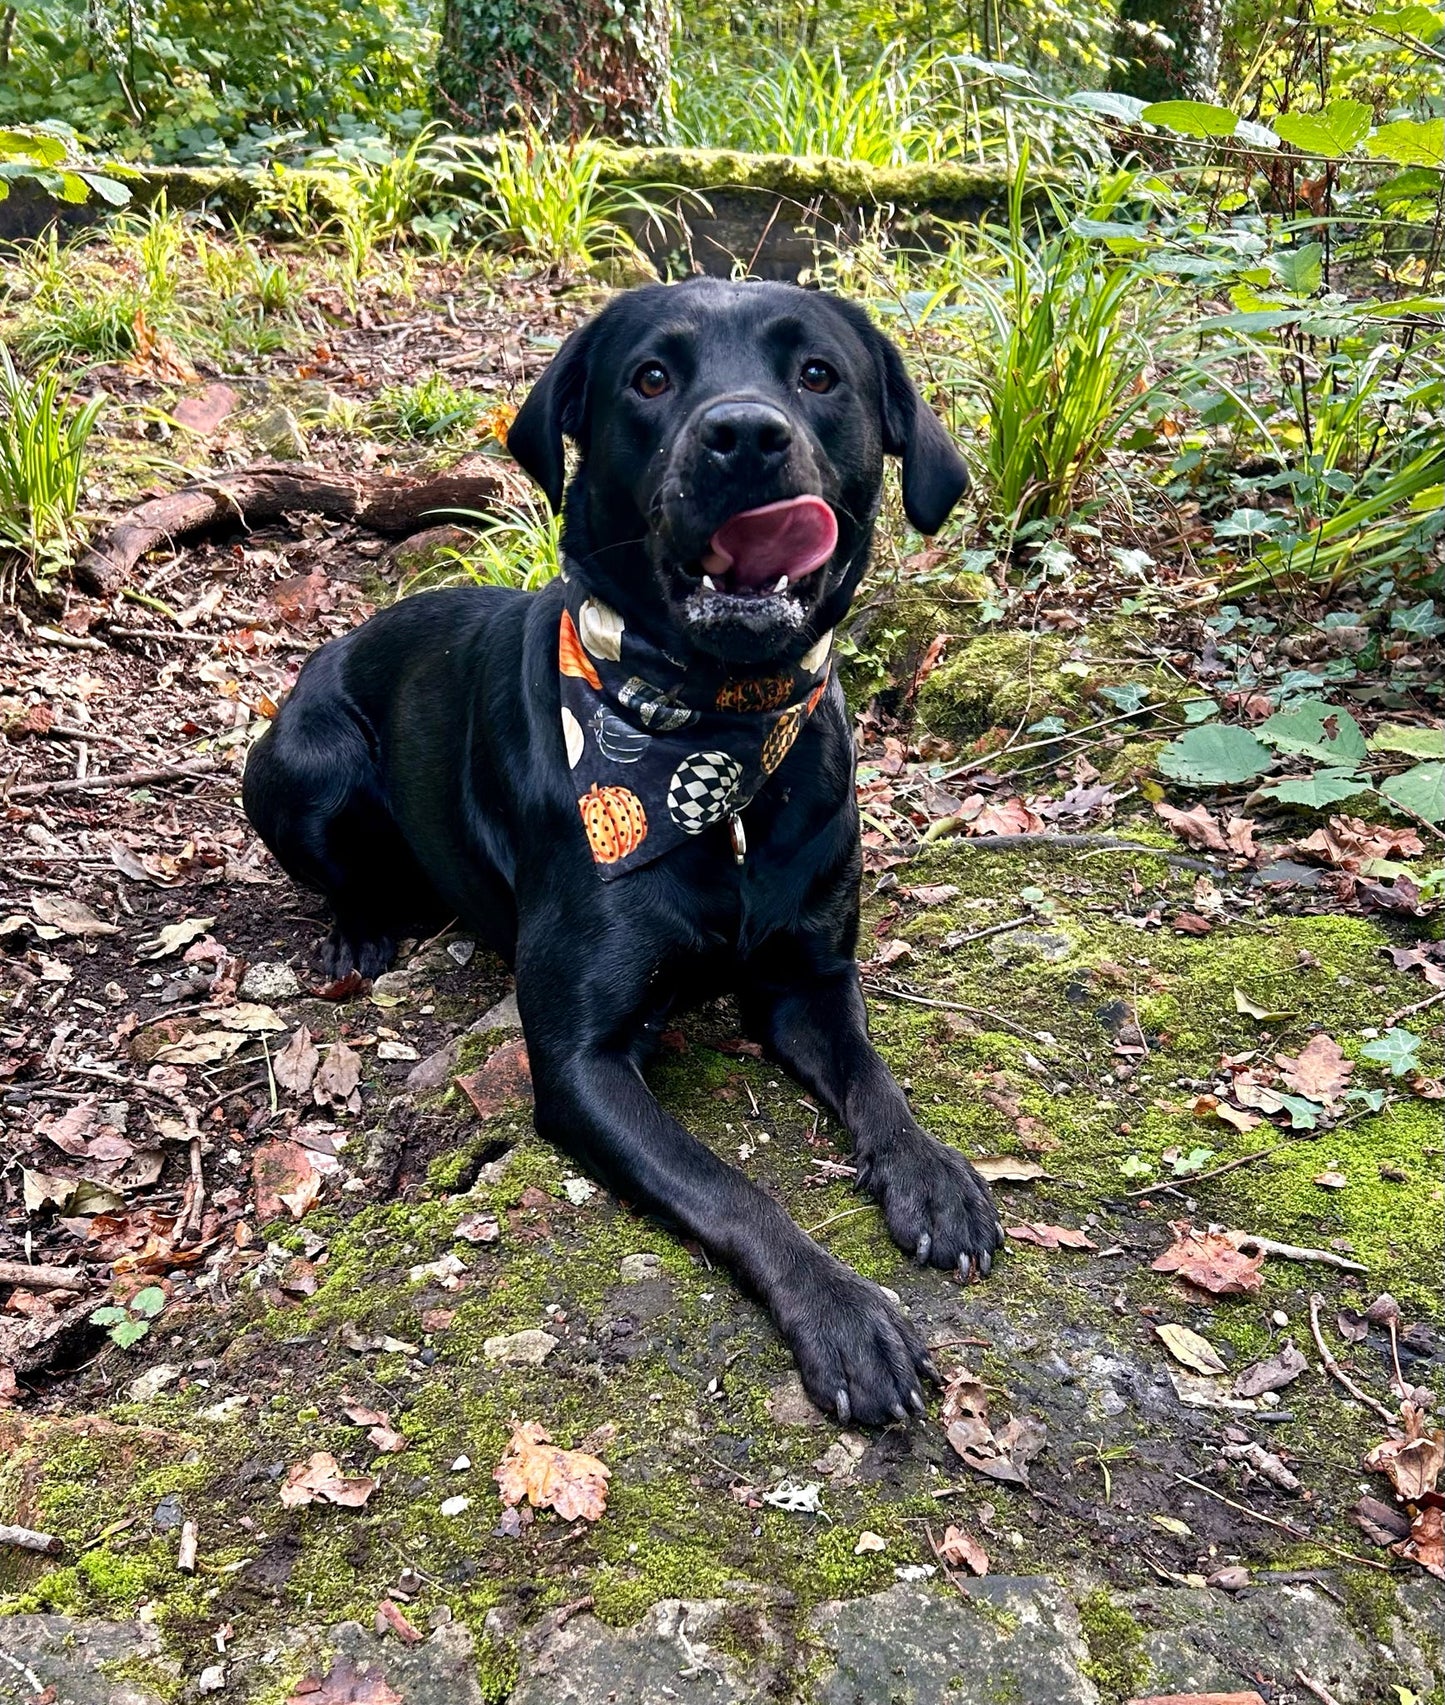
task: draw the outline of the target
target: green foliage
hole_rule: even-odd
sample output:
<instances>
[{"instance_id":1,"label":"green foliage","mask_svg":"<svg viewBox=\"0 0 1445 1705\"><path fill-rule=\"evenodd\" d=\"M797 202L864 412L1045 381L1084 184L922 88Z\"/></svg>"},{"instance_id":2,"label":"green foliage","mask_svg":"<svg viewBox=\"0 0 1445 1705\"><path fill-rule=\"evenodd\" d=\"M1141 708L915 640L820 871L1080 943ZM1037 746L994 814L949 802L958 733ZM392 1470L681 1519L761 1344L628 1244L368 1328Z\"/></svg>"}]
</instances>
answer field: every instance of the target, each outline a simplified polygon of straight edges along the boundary
<instances>
[{"instance_id":1,"label":"green foliage","mask_svg":"<svg viewBox=\"0 0 1445 1705\"><path fill-rule=\"evenodd\" d=\"M1188 729L1161 752L1157 765L1163 774L1186 785L1230 785L1250 781L1265 771L1273 761L1271 752L1258 737L1246 730L1234 726L1210 724Z\"/></svg>"},{"instance_id":2,"label":"green foliage","mask_svg":"<svg viewBox=\"0 0 1445 1705\"><path fill-rule=\"evenodd\" d=\"M78 138L65 126L46 122L35 127L0 128L0 201L8 198L11 183L21 178L32 178L65 203L85 203L93 194L111 206L123 206L131 197L125 184L78 159Z\"/></svg>"},{"instance_id":3,"label":"green foliage","mask_svg":"<svg viewBox=\"0 0 1445 1705\"><path fill-rule=\"evenodd\" d=\"M122 1349L130 1349L148 1334L152 1322L164 1309L168 1300L165 1291L155 1285L142 1288L123 1305L106 1305L94 1310L88 1318L91 1324L108 1328L107 1336Z\"/></svg>"},{"instance_id":4,"label":"green foliage","mask_svg":"<svg viewBox=\"0 0 1445 1705\"><path fill-rule=\"evenodd\" d=\"M539 502L505 507L483 518L476 540L464 550L445 552L439 565L427 569L402 588L403 594L447 584L480 584L536 590L555 577L561 567L561 521Z\"/></svg>"},{"instance_id":5,"label":"green foliage","mask_svg":"<svg viewBox=\"0 0 1445 1705\"><path fill-rule=\"evenodd\" d=\"M432 373L416 384L383 387L369 412L369 422L373 427L403 438L445 440L473 427L489 410L489 400L479 392L457 390L442 373Z\"/></svg>"},{"instance_id":6,"label":"green foliage","mask_svg":"<svg viewBox=\"0 0 1445 1705\"><path fill-rule=\"evenodd\" d=\"M79 404L52 365L29 379L16 368L8 348L0 341L0 547L0 580L0 608L13 601L22 567L39 582L70 554L75 538L74 524L80 503L88 441L107 398L102 392Z\"/></svg>"}]
</instances>

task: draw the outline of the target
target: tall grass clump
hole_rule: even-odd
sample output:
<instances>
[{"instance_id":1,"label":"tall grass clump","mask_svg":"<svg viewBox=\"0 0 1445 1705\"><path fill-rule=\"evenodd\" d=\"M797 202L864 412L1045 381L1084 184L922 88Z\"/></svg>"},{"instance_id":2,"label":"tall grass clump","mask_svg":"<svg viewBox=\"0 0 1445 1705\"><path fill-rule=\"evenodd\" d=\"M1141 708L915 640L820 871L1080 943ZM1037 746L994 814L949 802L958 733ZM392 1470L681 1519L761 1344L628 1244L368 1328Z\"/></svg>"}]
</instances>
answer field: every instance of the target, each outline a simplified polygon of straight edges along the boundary
<instances>
[{"instance_id":1,"label":"tall grass clump","mask_svg":"<svg viewBox=\"0 0 1445 1705\"><path fill-rule=\"evenodd\" d=\"M74 524L80 502L88 442L106 398L103 394L77 405L52 366L29 378L17 369L7 346L0 342L0 604L14 602L22 570L39 584L69 555L75 540Z\"/></svg>"},{"instance_id":2,"label":"tall grass clump","mask_svg":"<svg viewBox=\"0 0 1445 1705\"><path fill-rule=\"evenodd\" d=\"M536 591L553 579L561 570L561 519L539 502L503 506L493 513L472 518L481 524L475 539L463 549L444 551L440 561L424 570L401 588L401 594L444 585L488 585Z\"/></svg>"}]
</instances>

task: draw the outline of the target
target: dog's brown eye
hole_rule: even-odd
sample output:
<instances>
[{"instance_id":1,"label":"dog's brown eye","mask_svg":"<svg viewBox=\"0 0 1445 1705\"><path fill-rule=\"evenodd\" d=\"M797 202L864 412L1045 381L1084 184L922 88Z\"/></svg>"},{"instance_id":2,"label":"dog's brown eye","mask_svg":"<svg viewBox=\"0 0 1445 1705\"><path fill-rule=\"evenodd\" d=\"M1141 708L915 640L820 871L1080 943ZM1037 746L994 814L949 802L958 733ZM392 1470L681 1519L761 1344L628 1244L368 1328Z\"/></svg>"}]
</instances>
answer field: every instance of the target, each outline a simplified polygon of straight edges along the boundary
<instances>
[{"instance_id":1,"label":"dog's brown eye","mask_svg":"<svg viewBox=\"0 0 1445 1705\"><path fill-rule=\"evenodd\" d=\"M800 386L809 391L820 394L830 391L837 382L837 376L834 370L826 363L820 360L809 360L802 368L799 379Z\"/></svg>"},{"instance_id":2,"label":"dog's brown eye","mask_svg":"<svg viewBox=\"0 0 1445 1705\"><path fill-rule=\"evenodd\" d=\"M642 365L633 376L633 388L642 396L649 399L657 397L664 393L670 386L670 379L666 369L658 362L647 362Z\"/></svg>"}]
</instances>

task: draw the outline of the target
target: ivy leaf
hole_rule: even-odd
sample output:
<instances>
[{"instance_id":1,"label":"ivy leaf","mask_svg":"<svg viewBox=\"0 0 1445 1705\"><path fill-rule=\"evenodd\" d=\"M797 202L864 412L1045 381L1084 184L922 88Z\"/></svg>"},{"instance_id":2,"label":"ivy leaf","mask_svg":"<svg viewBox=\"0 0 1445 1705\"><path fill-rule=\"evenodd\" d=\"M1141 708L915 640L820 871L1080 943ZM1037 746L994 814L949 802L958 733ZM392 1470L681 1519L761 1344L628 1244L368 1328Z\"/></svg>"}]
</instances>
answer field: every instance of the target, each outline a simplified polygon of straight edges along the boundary
<instances>
[{"instance_id":1,"label":"ivy leaf","mask_svg":"<svg viewBox=\"0 0 1445 1705\"><path fill-rule=\"evenodd\" d=\"M1362 102L1337 99L1318 112L1310 114L1281 114L1273 120L1273 129L1282 140L1305 152L1333 159L1345 157L1369 135L1372 117L1371 108Z\"/></svg>"},{"instance_id":2,"label":"ivy leaf","mask_svg":"<svg viewBox=\"0 0 1445 1705\"><path fill-rule=\"evenodd\" d=\"M1281 1110L1289 1114L1291 1128L1298 1130L1311 1130L1317 1128L1319 1115L1325 1111L1323 1104L1306 1097L1275 1091L1281 1105Z\"/></svg>"},{"instance_id":3,"label":"ivy leaf","mask_svg":"<svg viewBox=\"0 0 1445 1705\"><path fill-rule=\"evenodd\" d=\"M1388 1069L1393 1076L1401 1077L1413 1068L1421 1045L1421 1039L1409 1030L1393 1027L1378 1038L1365 1043L1361 1049L1362 1056Z\"/></svg>"},{"instance_id":4,"label":"ivy leaf","mask_svg":"<svg viewBox=\"0 0 1445 1705\"><path fill-rule=\"evenodd\" d=\"M1394 752L1419 759L1445 759L1445 728L1428 728L1399 724L1382 724L1368 740L1370 750Z\"/></svg>"},{"instance_id":5,"label":"ivy leaf","mask_svg":"<svg viewBox=\"0 0 1445 1705\"><path fill-rule=\"evenodd\" d=\"M1273 760L1270 750L1250 731L1234 726L1203 725L1188 730L1163 749L1158 758L1159 771L1172 779L1190 785L1226 785L1250 781L1268 769Z\"/></svg>"},{"instance_id":6,"label":"ivy leaf","mask_svg":"<svg viewBox=\"0 0 1445 1705\"><path fill-rule=\"evenodd\" d=\"M1438 169L1445 165L1445 117L1427 120L1401 120L1379 126L1366 142L1366 151L1373 157L1406 166L1418 166Z\"/></svg>"},{"instance_id":7,"label":"ivy leaf","mask_svg":"<svg viewBox=\"0 0 1445 1705\"><path fill-rule=\"evenodd\" d=\"M1259 738L1281 752L1304 755L1329 765L1354 768L1367 759L1368 750L1359 726L1350 713L1318 699L1299 702L1267 719L1258 729Z\"/></svg>"},{"instance_id":8,"label":"ivy leaf","mask_svg":"<svg viewBox=\"0 0 1445 1705\"><path fill-rule=\"evenodd\" d=\"M1238 118L1232 111L1216 104L1190 100L1171 100L1151 104L1143 108L1140 117L1147 122L1182 135L1205 138L1232 136L1238 127Z\"/></svg>"},{"instance_id":9,"label":"ivy leaf","mask_svg":"<svg viewBox=\"0 0 1445 1705\"><path fill-rule=\"evenodd\" d=\"M1303 778L1286 778L1265 783L1258 792L1284 804L1291 804L1314 810L1323 810L1347 798L1374 790L1371 782L1346 768L1320 769Z\"/></svg>"},{"instance_id":10,"label":"ivy leaf","mask_svg":"<svg viewBox=\"0 0 1445 1705\"><path fill-rule=\"evenodd\" d=\"M1103 686L1098 689L1098 694L1120 711L1126 713L1134 713L1144 708L1149 696L1149 689L1136 683L1127 683L1114 686Z\"/></svg>"},{"instance_id":11,"label":"ivy leaf","mask_svg":"<svg viewBox=\"0 0 1445 1705\"><path fill-rule=\"evenodd\" d=\"M1425 637L1435 637L1445 632L1445 617L1436 615L1434 600L1428 598L1408 608L1392 610L1390 621L1391 630L1412 636Z\"/></svg>"},{"instance_id":12,"label":"ivy leaf","mask_svg":"<svg viewBox=\"0 0 1445 1705\"><path fill-rule=\"evenodd\" d=\"M1063 718L1055 715L1050 715L1029 726L1026 731L1031 734L1040 734L1053 736L1067 733L1067 724Z\"/></svg>"},{"instance_id":13,"label":"ivy leaf","mask_svg":"<svg viewBox=\"0 0 1445 1705\"><path fill-rule=\"evenodd\" d=\"M1198 698L1184 701L1180 707L1187 724L1196 725L1206 721L1218 714L1219 707L1216 701L1206 698Z\"/></svg>"},{"instance_id":14,"label":"ivy leaf","mask_svg":"<svg viewBox=\"0 0 1445 1705\"><path fill-rule=\"evenodd\" d=\"M1384 780L1380 785L1380 791L1402 808L1427 822L1438 825L1445 821L1445 762L1436 761L1419 764L1399 775Z\"/></svg>"}]
</instances>

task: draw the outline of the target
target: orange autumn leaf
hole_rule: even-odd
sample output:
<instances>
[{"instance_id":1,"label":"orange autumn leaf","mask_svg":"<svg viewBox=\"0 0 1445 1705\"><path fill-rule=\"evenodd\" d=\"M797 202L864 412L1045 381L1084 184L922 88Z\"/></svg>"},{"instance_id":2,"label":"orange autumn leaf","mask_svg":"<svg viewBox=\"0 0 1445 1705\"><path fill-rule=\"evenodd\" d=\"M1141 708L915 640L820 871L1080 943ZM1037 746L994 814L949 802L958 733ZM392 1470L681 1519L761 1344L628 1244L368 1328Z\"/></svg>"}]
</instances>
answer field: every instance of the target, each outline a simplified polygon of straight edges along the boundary
<instances>
[{"instance_id":1,"label":"orange autumn leaf","mask_svg":"<svg viewBox=\"0 0 1445 1705\"><path fill-rule=\"evenodd\" d=\"M1280 1066L1284 1082L1293 1093L1326 1104L1335 1100L1346 1087L1354 1067L1331 1037L1321 1032L1313 1036L1297 1057L1278 1055L1275 1062Z\"/></svg>"},{"instance_id":2,"label":"orange autumn leaf","mask_svg":"<svg viewBox=\"0 0 1445 1705\"><path fill-rule=\"evenodd\" d=\"M1023 1222L1006 1227L1007 1235L1021 1241L1031 1242L1050 1250L1065 1248L1093 1250L1098 1247L1083 1231L1071 1228L1041 1223Z\"/></svg>"},{"instance_id":3,"label":"orange autumn leaf","mask_svg":"<svg viewBox=\"0 0 1445 1705\"><path fill-rule=\"evenodd\" d=\"M281 1489L279 1497L284 1507L291 1508L314 1502L325 1502L348 1508L358 1508L364 1505L376 1487L377 1482L370 1477L345 1475L332 1453L314 1452L307 1461L293 1464L288 1471L286 1484Z\"/></svg>"},{"instance_id":4,"label":"orange autumn leaf","mask_svg":"<svg viewBox=\"0 0 1445 1705\"><path fill-rule=\"evenodd\" d=\"M503 1458L493 1472L504 1505L515 1506L525 1499L535 1508L552 1508L565 1520L599 1521L605 1511L610 1469L599 1459L583 1452L564 1450L552 1444L548 1432L537 1422L526 1422L516 1427Z\"/></svg>"},{"instance_id":5,"label":"orange autumn leaf","mask_svg":"<svg viewBox=\"0 0 1445 1705\"><path fill-rule=\"evenodd\" d=\"M1187 1220L1171 1223L1175 1243L1151 1265L1155 1271L1176 1273L1180 1278L1215 1295L1253 1294L1261 1290L1263 1254L1248 1256L1238 1250L1225 1233L1196 1231Z\"/></svg>"}]
</instances>

